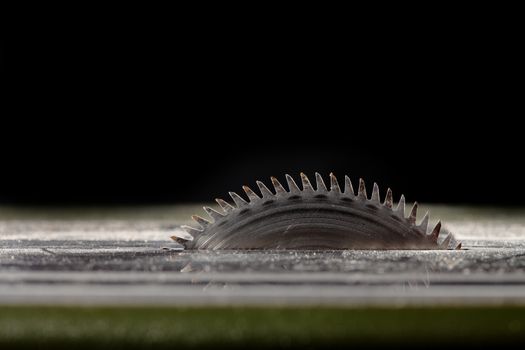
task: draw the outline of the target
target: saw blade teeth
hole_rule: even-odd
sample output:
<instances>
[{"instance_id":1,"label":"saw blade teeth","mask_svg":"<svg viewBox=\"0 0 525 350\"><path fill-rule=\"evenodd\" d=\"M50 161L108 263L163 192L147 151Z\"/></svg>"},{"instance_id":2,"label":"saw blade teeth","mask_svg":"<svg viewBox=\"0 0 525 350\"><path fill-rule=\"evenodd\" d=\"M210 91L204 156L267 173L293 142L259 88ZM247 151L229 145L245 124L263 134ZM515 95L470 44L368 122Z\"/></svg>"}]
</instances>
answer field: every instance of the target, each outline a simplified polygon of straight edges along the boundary
<instances>
[{"instance_id":1,"label":"saw blade teeth","mask_svg":"<svg viewBox=\"0 0 525 350\"><path fill-rule=\"evenodd\" d=\"M243 189L248 197L251 203L252 202L256 202L261 199L250 187L246 186L242 186Z\"/></svg>"},{"instance_id":2,"label":"saw blade teeth","mask_svg":"<svg viewBox=\"0 0 525 350\"><path fill-rule=\"evenodd\" d=\"M227 202L222 199L218 198L215 199L215 200L223 210L225 213L229 213L234 210L234 207Z\"/></svg>"},{"instance_id":3,"label":"saw blade teeth","mask_svg":"<svg viewBox=\"0 0 525 350\"><path fill-rule=\"evenodd\" d=\"M215 210L209 207L205 206L203 208L207 213L214 221L214 222L219 220L225 216L221 214Z\"/></svg>"},{"instance_id":4,"label":"saw blade teeth","mask_svg":"<svg viewBox=\"0 0 525 350\"><path fill-rule=\"evenodd\" d=\"M301 191L292 177L288 174L284 175L286 176L287 184L288 182L289 192L292 194L300 194Z\"/></svg>"},{"instance_id":5,"label":"saw blade teeth","mask_svg":"<svg viewBox=\"0 0 525 350\"><path fill-rule=\"evenodd\" d=\"M386 194L384 204L385 207L392 209L393 203L393 197L392 190L389 188L388 187Z\"/></svg>"},{"instance_id":6,"label":"saw blade teeth","mask_svg":"<svg viewBox=\"0 0 525 350\"><path fill-rule=\"evenodd\" d=\"M330 173L329 178L330 176L330 191L335 193L340 194L341 192L340 185L339 187L338 181L336 177L333 173Z\"/></svg>"},{"instance_id":7,"label":"saw blade teeth","mask_svg":"<svg viewBox=\"0 0 525 350\"><path fill-rule=\"evenodd\" d=\"M373 203L380 204L380 193L378 185L374 182L373 186L373 190L371 198L371 200Z\"/></svg>"},{"instance_id":8,"label":"saw blade teeth","mask_svg":"<svg viewBox=\"0 0 525 350\"><path fill-rule=\"evenodd\" d=\"M177 236L178 235L173 235L169 237L171 238L171 239L176 242L180 244L183 244L187 242L188 240L182 238Z\"/></svg>"},{"instance_id":9,"label":"saw blade teeth","mask_svg":"<svg viewBox=\"0 0 525 350\"><path fill-rule=\"evenodd\" d=\"M317 172L315 173L316 181L316 191L318 192L327 193L328 191L328 190L321 175Z\"/></svg>"},{"instance_id":10,"label":"saw blade teeth","mask_svg":"<svg viewBox=\"0 0 525 350\"><path fill-rule=\"evenodd\" d=\"M443 249L448 249L448 248L450 244L451 238L452 240L452 236L453 235L449 234L447 236L440 245L440 247L445 248Z\"/></svg>"},{"instance_id":11,"label":"saw blade teeth","mask_svg":"<svg viewBox=\"0 0 525 350\"><path fill-rule=\"evenodd\" d=\"M438 221L438 222L434 228L433 229L429 236L430 237L432 241L437 242L441 228L441 221Z\"/></svg>"},{"instance_id":12,"label":"saw blade teeth","mask_svg":"<svg viewBox=\"0 0 525 350\"><path fill-rule=\"evenodd\" d=\"M368 200L367 196L366 187L364 180L361 177L359 180L358 198L358 199L363 200Z\"/></svg>"},{"instance_id":13,"label":"saw blade teeth","mask_svg":"<svg viewBox=\"0 0 525 350\"><path fill-rule=\"evenodd\" d=\"M194 235L199 235L202 231L199 230L189 226L184 225L180 228L184 231L180 231L173 234L170 238L175 241L179 243L181 243L187 241L193 241L194 239Z\"/></svg>"},{"instance_id":14,"label":"saw blade teeth","mask_svg":"<svg viewBox=\"0 0 525 350\"><path fill-rule=\"evenodd\" d=\"M230 196L238 208L240 208L248 205L248 202L247 202L239 195L235 192L228 192Z\"/></svg>"},{"instance_id":15,"label":"saw blade teeth","mask_svg":"<svg viewBox=\"0 0 525 350\"><path fill-rule=\"evenodd\" d=\"M419 223L419 228L420 228L422 232L426 234L428 229L429 215L428 211L427 211L424 216L420 224Z\"/></svg>"},{"instance_id":16,"label":"saw blade teeth","mask_svg":"<svg viewBox=\"0 0 525 350\"><path fill-rule=\"evenodd\" d=\"M279 182L277 178L272 176L271 179L271 181L276 192L276 196L280 196L286 194L287 192L280 182Z\"/></svg>"},{"instance_id":17,"label":"saw blade teeth","mask_svg":"<svg viewBox=\"0 0 525 350\"><path fill-rule=\"evenodd\" d=\"M396 211L396 214L401 217L404 218L405 216L405 199L404 195L401 195Z\"/></svg>"},{"instance_id":18,"label":"saw blade teeth","mask_svg":"<svg viewBox=\"0 0 525 350\"><path fill-rule=\"evenodd\" d=\"M256 181L256 183L260 190L263 198L269 198L274 197L274 195L263 182L259 181Z\"/></svg>"},{"instance_id":19,"label":"saw blade teeth","mask_svg":"<svg viewBox=\"0 0 525 350\"><path fill-rule=\"evenodd\" d=\"M349 176L344 176L344 183L339 184L337 177L333 173L329 173L330 183L326 182L321 173L315 172L315 183L311 182L307 175L300 173L301 183L295 181L293 177L285 174L287 184L278 182L277 177L271 177L272 186L266 185L261 181L255 181L258 188L243 186L244 193L229 192L232 200L215 199L219 206L204 206L204 211L209 215L191 216L196 224L175 229L171 238L177 243L172 243L172 247L181 245L187 249L368 249L461 249L462 245L439 221L435 225L429 226L430 217L427 211L420 221L416 216L420 205L414 201L412 208L406 208L406 197L401 194L398 204L394 202L392 189L388 188L383 199L377 182L369 190L369 199L365 182L361 177L355 191ZM294 230L293 241L287 236L290 220L294 226L300 225L300 230Z\"/></svg>"},{"instance_id":20,"label":"saw blade teeth","mask_svg":"<svg viewBox=\"0 0 525 350\"><path fill-rule=\"evenodd\" d=\"M203 230L201 229L186 225L180 225L181 229L182 229L188 233L193 237L195 237L195 235L197 235L203 232Z\"/></svg>"},{"instance_id":21,"label":"saw blade teeth","mask_svg":"<svg viewBox=\"0 0 525 350\"><path fill-rule=\"evenodd\" d=\"M192 218L195 221L203 228L205 228L210 225L210 222L201 217L197 215L193 215Z\"/></svg>"},{"instance_id":22,"label":"saw blade teeth","mask_svg":"<svg viewBox=\"0 0 525 350\"><path fill-rule=\"evenodd\" d=\"M309 179L306 174L305 174L301 172L300 175L302 183L303 191L306 192L312 192L314 191Z\"/></svg>"},{"instance_id":23,"label":"saw blade teeth","mask_svg":"<svg viewBox=\"0 0 525 350\"><path fill-rule=\"evenodd\" d=\"M414 203L409 215L408 220L412 225L415 225L417 216L418 204L419 203L415 202Z\"/></svg>"},{"instance_id":24,"label":"saw blade teeth","mask_svg":"<svg viewBox=\"0 0 525 350\"><path fill-rule=\"evenodd\" d=\"M345 175L345 187L344 194L351 197L355 197L355 193L350 177Z\"/></svg>"}]
</instances>

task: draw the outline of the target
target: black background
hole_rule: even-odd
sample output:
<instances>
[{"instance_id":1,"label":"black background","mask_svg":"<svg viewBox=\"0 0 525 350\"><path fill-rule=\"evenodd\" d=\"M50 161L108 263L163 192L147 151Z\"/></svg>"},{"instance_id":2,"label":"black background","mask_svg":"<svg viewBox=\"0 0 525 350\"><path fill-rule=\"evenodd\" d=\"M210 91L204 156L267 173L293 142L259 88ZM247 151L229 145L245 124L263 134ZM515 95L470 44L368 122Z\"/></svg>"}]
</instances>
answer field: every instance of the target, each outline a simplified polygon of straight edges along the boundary
<instances>
[{"instance_id":1,"label":"black background","mask_svg":"<svg viewBox=\"0 0 525 350\"><path fill-rule=\"evenodd\" d=\"M23 205L104 204L141 204L207 201L274 175L284 180L284 173L334 173L378 182L383 191L392 186L395 194L405 193L410 201L499 205L524 205L522 108L522 58L511 23L491 25L490 21L464 22L464 18L432 20L355 23L352 19L281 18L277 20L245 18L241 22L195 14L183 22L184 14L162 14L162 9L144 14L137 8L131 12L114 12L39 21L28 27L21 24L6 30L2 79L3 94L1 139L0 202Z\"/></svg>"}]
</instances>

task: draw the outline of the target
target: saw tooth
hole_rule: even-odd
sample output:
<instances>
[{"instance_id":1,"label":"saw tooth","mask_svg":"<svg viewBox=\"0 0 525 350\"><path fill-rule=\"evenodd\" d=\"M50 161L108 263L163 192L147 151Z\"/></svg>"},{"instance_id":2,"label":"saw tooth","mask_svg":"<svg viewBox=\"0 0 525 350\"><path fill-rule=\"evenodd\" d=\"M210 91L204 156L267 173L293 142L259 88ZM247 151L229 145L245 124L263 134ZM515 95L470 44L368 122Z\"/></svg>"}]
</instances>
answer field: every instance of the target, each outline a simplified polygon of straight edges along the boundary
<instances>
[{"instance_id":1,"label":"saw tooth","mask_svg":"<svg viewBox=\"0 0 525 350\"><path fill-rule=\"evenodd\" d=\"M186 241L187 243L187 240L179 237L175 235L170 236L171 239L176 242L180 244L183 244L183 246Z\"/></svg>"},{"instance_id":2,"label":"saw tooth","mask_svg":"<svg viewBox=\"0 0 525 350\"><path fill-rule=\"evenodd\" d=\"M440 247L442 247L446 249L448 249L450 242L452 238L452 236L453 235L449 234L440 245Z\"/></svg>"},{"instance_id":3,"label":"saw tooth","mask_svg":"<svg viewBox=\"0 0 525 350\"><path fill-rule=\"evenodd\" d=\"M284 175L286 176L287 184L288 182L289 192L292 194L300 194L301 191L297 185L292 177L288 174Z\"/></svg>"},{"instance_id":4,"label":"saw tooth","mask_svg":"<svg viewBox=\"0 0 525 350\"><path fill-rule=\"evenodd\" d=\"M210 222L201 217L197 215L193 215L192 218L195 221L199 224L200 224L202 228L206 228L210 223Z\"/></svg>"},{"instance_id":5,"label":"saw tooth","mask_svg":"<svg viewBox=\"0 0 525 350\"><path fill-rule=\"evenodd\" d=\"M227 202L222 199L218 198L215 199L215 200L223 210L225 213L229 213L234 210L234 207Z\"/></svg>"},{"instance_id":6,"label":"saw tooth","mask_svg":"<svg viewBox=\"0 0 525 350\"><path fill-rule=\"evenodd\" d=\"M392 190L389 188L388 187L386 194L385 200L384 202L384 206L386 206L388 208L392 209L393 203L393 197Z\"/></svg>"},{"instance_id":7,"label":"saw tooth","mask_svg":"<svg viewBox=\"0 0 525 350\"><path fill-rule=\"evenodd\" d=\"M192 238L193 238L203 232L203 230L201 229L196 228L191 226L185 225L181 225L181 229L185 230L186 232L192 236Z\"/></svg>"},{"instance_id":8,"label":"saw tooth","mask_svg":"<svg viewBox=\"0 0 525 350\"><path fill-rule=\"evenodd\" d=\"M229 192L229 194L232 199L235 203L238 208L240 208L248 205L248 202L247 202L240 196L236 193L234 192Z\"/></svg>"},{"instance_id":9,"label":"saw tooth","mask_svg":"<svg viewBox=\"0 0 525 350\"><path fill-rule=\"evenodd\" d=\"M401 217L404 218L405 216L405 199L404 195L401 195L396 211L396 214Z\"/></svg>"},{"instance_id":10,"label":"saw tooth","mask_svg":"<svg viewBox=\"0 0 525 350\"><path fill-rule=\"evenodd\" d=\"M419 228L426 234L428 229L429 215L428 211L427 211L424 216L420 224L419 223Z\"/></svg>"},{"instance_id":11,"label":"saw tooth","mask_svg":"<svg viewBox=\"0 0 525 350\"><path fill-rule=\"evenodd\" d=\"M345 176L345 187L344 194L353 197L355 197L355 193L353 188L352 183L350 179L346 174Z\"/></svg>"},{"instance_id":12,"label":"saw tooth","mask_svg":"<svg viewBox=\"0 0 525 350\"><path fill-rule=\"evenodd\" d=\"M462 244L463 243L459 243L459 245L458 243L455 249L457 250L461 250Z\"/></svg>"},{"instance_id":13,"label":"saw tooth","mask_svg":"<svg viewBox=\"0 0 525 350\"><path fill-rule=\"evenodd\" d=\"M374 182L373 186L373 190L371 198L371 202L373 202L379 204L380 204L380 194L378 184Z\"/></svg>"},{"instance_id":14,"label":"saw tooth","mask_svg":"<svg viewBox=\"0 0 525 350\"><path fill-rule=\"evenodd\" d=\"M278 179L272 176L271 179L271 181L273 185L276 192L276 196L278 196L286 194L287 192L280 182L279 183Z\"/></svg>"},{"instance_id":15,"label":"saw tooth","mask_svg":"<svg viewBox=\"0 0 525 350\"><path fill-rule=\"evenodd\" d=\"M441 221L438 221L438 222L430 234L431 235L429 235L432 240L432 241L437 242L441 228Z\"/></svg>"},{"instance_id":16,"label":"saw tooth","mask_svg":"<svg viewBox=\"0 0 525 350\"><path fill-rule=\"evenodd\" d=\"M330 173L329 178L330 176L330 191L340 194L341 192L341 190L336 177L333 173Z\"/></svg>"},{"instance_id":17,"label":"saw tooth","mask_svg":"<svg viewBox=\"0 0 525 350\"><path fill-rule=\"evenodd\" d=\"M368 199L367 197L366 186L364 181L361 177L359 180L358 198L359 199L363 200L367 200Z\"/></svg>"},{"instance_id":18,"label":"saw tooth","mask_svg":"<svg viewBox=\"0 0 525 350\"><path fill-rule=\"evenodd\" d=\"M417 202L414 202L413 206L409 215L408 220L412 225L415 225L417 216L418 204Z\"/></svg>"},{"instance_id":19,"label":"saw tooth","mask_svg":"<svg viewBox=\"0 0 525 350\"><path fill-rule=\"evenodd\" d=\"M184 241L193 241L194 237L194 236L198 235L203 232L202 231L192 227L184 225L180 227L185 231L181 231L174 233L174 235L170 238L177 242Z\"/></svg>"},{"instance_id":20,"label":"saw tooth","mask_svg":"<svg viewBox=\"0 0 525 350\"><path fill-rule=\"evenodd\" d=\"M316 191L318 192L327 193L328 191L323 179L321 175L317 172L315 173L316 181Z\"/></svg>"},{"instance_id":21,"label":"saw tooth","mask_svg":"<svg viewBox=\"0 0 525 350\"><path fill-rule=\"evenodd\" d=\"M256 181L256 183L260 190L263 198L270 198L274 197L274 195L267 187L264 183L260 181Z\"/></svg>"},{"instance_id":22,"label":"saw tooth","mask_svg":"<svg viewBox=\"0 0 525 350\"><path fill-rule=\"evenodd\" d=\"M207 213L214 221L214 222L219 220L225 216L221 214L215 210L209 207L205 206L203 208Z\"/></svg>"},{"instance_id":23,"label":"saw tooth","mask_svg":"<svg viewBox=\"0 0 525 350\"><path fill-rule=\"evenodd\" d=\"M302 183L303 191L306 192L312 192L314 191L309 179L305 173L301 172L300 175Z\"/></svg>"},{"instance_id":24,"label":"saw tooth","mask_svg":"<svg viewBox=\"0 0 525 350\"><path fill-rule=\"evenodd\" d=\"M251 202L255 202L260 200L261 199L250 187L246 186L242 186L243 189L248 197L250 201Z\"/></svg>"}]
</instances>

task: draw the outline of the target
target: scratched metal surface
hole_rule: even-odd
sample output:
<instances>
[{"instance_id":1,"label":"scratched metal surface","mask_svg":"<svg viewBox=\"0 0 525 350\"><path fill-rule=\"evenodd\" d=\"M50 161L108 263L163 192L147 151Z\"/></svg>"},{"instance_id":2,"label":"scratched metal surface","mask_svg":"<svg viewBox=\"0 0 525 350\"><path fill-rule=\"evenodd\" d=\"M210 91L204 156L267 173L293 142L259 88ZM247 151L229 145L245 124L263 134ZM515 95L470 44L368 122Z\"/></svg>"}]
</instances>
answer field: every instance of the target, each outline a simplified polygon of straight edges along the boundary
<instances>
[{"instance_id":1,"label":"scratched metal surface","mask_svg":"<svg viewBox=\"0 0 525 350\"><path fill-rule=\"evenodd\" d=\"M525 209L501 209L434 206L429 208L433 218L440 218L464 245L462 251L285 251L181 251L167 238L182 224L187 224L190 215L201 211L198 206L164 206L166 207L95 209L61 209L42 211L30 209L0 208L0 304L22 303L27 304L199 304L382 304L525 303Z\"/></svg>"}]
</instances>

